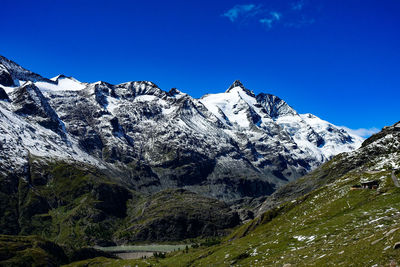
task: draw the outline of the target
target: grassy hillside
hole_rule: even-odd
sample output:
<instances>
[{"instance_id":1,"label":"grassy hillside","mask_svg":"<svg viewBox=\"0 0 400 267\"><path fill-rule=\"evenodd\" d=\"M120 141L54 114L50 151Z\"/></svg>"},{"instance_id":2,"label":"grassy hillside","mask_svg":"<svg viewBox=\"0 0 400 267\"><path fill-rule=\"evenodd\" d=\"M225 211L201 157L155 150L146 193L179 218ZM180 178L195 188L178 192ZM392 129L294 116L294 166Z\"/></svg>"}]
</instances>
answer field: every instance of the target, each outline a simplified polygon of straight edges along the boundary
<instances>
[{"instance_id":1,"label":"grassy hillside","mask_svg":"<svg viewBox=\"0 0 400 267\"><path fill-rule=\"evenodd\" d=\"M100 242L111 242L113 233L126 215L127 201L132 198L132 193L127 189L111 181L96 169L88 166L80 166L60 162L42 163L38 160L31 163L29 180L20 179L17 192L19 217L18 219L19 235L29 235L34 234L51 240L60 244L72 247L82 247Z\"/></svg>"},{"instance_id":2,"label":"grassy hillside","mask_svg":"<svg viewBox=\"0 0 400 267\"><path fill-rule=\"evenodd\" d=\"M100 170L92 166L54 161L48 161L32 157L26 177L0 177L0 210L1 214L0 219L0 234L13 235L36 235L61 245L76 249L83 247L97 245L103 246L119 244L127 244L138 241L177 241L200 236L217 236L225 234L225 229L238 225L240 221L237 213L230 210L229 206L223 202L196 194L182 189L175 189L167 190L150 195L139 194L128 187L107 176Z\"/></svg>"},{"instance_id":3,"label":"grassy hillside","mask_svg":"<svg viewBox=\"0 0 400 267\"><path fill-rule=\"evenodd\" d=\"M20 236L0 235L0 266L8 266L6 267L15 266L59 266L66 263L98 257L112 258L116 258L115 256L107 252L91 248L82 248L74 250L66 247L62 247L50 241L44 239L38 236Z\"/></svg>"},{"instance_id":4,"label":"grassy hillside","mask_svg":"<svg viewBox=\"0 0 400 267\"><path fill-rule=\"evenodd\" d=\"M37 236L12 236L0 235L0 266L58 266L68 262L68 258L61 247L51 242L45 240Z\"/></svg>"},{"instance_id":5,"label":"grassy hillside","mask_svg":"<svg viewBox=\"0 0 400 267\"><path fill-rule=\"evenodd\" d=\"M210 247L190 248L189 253L181 252L174 252L164 259L147 259L147 261L94 259L84 262L71 264L75 266L82 266L88 264L92 266L102 265L106 263L112 266L134 265L173 266L281 266L285 264L292 264L296 266L334 266L338 265L347 266L360 266L387 265L393 260L400 263L400 249L393 249L396 242L400 242L400 188L394 187L389 171L384 171L373 174L363 173L348 173L336 181L290 203L286 203L237 229L219 245ZM363 189L359 190L351 190L352 185L359 183L361 178L380 179L381 184L378 190Z\"/></svg>"}]
</instances>

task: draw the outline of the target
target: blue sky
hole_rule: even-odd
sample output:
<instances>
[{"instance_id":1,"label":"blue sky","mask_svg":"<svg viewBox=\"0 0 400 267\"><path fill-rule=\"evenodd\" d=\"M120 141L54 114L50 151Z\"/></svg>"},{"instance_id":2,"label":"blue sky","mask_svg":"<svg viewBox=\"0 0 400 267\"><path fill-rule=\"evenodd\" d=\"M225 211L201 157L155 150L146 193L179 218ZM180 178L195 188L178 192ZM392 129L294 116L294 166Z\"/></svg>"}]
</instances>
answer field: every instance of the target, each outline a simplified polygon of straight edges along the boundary
<instances>
[{"instance_id":1,"label":"blue sky","mask_svg":"<svg viewBox=\"0 0 400 267\"><path fill-rule=\"evenodd\" d=\"M39 0L33 1L1 0L2 16L0 38L0 53L33 71L48 77L62 73L86 82L102 80L117 83L133 80L151 80L165 90L175 87L195 97L223 91L237 78L248 88L258 92L272 93L284 99L300 113L312 113L337 125L344 125L353 129L379 128L400 121L399 103L400 95L400 0L330 0L206 1L100 1L75 1Z\"/></svg>"}]
</instances>

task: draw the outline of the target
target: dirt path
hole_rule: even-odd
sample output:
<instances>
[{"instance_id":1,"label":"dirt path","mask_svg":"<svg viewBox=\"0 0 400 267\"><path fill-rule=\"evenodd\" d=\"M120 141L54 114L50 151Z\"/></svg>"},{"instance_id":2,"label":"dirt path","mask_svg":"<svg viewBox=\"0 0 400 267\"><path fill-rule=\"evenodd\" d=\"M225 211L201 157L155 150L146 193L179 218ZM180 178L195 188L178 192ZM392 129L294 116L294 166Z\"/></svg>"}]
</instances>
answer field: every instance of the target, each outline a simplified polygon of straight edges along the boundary
<instances>
[{"instance_id":1,"label":"dirt path","mask_svg":"<svg viewBox=\"0 0 400 267\"><path fill-rule=\"evenodd\" d=\"M399 181L398 180L396 176L395 175L395 171L392 171L391 177L393 181L395 186L398 187L400 187Z\"/></svg>"}]
</instances>

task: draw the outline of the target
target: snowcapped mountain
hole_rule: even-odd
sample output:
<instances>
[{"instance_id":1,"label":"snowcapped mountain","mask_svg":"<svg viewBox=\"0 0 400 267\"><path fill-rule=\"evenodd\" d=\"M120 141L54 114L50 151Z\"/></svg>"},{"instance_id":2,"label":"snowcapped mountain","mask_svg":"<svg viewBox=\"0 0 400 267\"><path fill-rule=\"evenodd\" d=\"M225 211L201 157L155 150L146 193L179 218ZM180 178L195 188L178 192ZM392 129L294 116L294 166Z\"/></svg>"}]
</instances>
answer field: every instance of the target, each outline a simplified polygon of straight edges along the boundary
<instances>
[{"instance_id":1,"label":"snowcapped mountain","mask_svg":"<svg viewBox=\"0 0 400 267\"><path fill-rule=\"evenodd\" d=\"M360 146L363 139L310 114L299 114L279 97L264 93L257 95L243 86L239 81L235 81L225 93L206 95L199 99L195 99L175 89L166 92L157 87L154 83L146 81L130 82L114 85L105 82L83 83L73 78L60 75L51 79L44 78L0 56L0 175L28 176L30 159L39 157L41 161L69 161L95 166L132 188L144 192L153 192L170 187L183 187L205 195L227 200L248 196L259 196L272 193L276 188L305 174L338 153L352 151Z\"/></svg>"}]
</instances>

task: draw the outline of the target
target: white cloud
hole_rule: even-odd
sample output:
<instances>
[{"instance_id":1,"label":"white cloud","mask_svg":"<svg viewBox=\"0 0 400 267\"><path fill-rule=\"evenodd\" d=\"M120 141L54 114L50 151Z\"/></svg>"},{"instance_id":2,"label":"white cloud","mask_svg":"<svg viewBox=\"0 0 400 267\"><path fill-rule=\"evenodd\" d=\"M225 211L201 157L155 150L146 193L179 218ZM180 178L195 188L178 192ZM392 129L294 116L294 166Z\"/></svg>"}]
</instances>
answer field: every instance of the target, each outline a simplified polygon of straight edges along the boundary
<instances>
[{"instance_id":1,"label":"white cloud","mask_svg":"<svg viewBox=\"0 0 400 267\"><path fill-rule=\"evenodd\" d=\"M247 17L256 15L258 13L259 7L254 4L250 4L246 5L236 5L222 15L230 19L232 23L233 22L236 21L238 18L243 17Z\"/></svg>"},{"instance_id":2,"label":"white cloud","mask_svg":"<svg viewBox=\"0 0 400 267\"><path fill-rule=\"evenodd\" d=\"M298 28L312 24L316 21L307 14L310 14L310 6L307 0L293 0L283 4L278 4L277 0L273 0L269 6L252 4L236 5L231 8L221 15L227 18L234 23L250 22L253 21L261 24L268 30L276 26L281 25L288 27Z\"/></svg>"},{"instance_id":3,"label":"white cloud","mask_svg":"<svg viewBox=\"0 0 400 267\"><path fill-rule=\"evenodd\" d=\"M270 12L270 15L274 18L276 19L274 20L280 20L280 19L282 15L280 13L273 11L275 12Z\"/></svg>"},{"instance_id":4,"label":"white cloud","mask_svg":"<svg viewBox=\"0 0 400 267\"><path fill-rule=\"evenodd\" d=\"M380 129L374 127L372 128L367 128L351 129L347 127L343 126L340 127L344 129L347 131L352 134L359 135L357 136L365 137L365 138L369 137L374 134L380 131Z\"/></svg>"},{"instance_id":5,"label":"white cloud","mask_svg":"<svg viewBox=\"0 0 400 267\"><path fill-rule=\"evenodd\" d=\"M270 19L262 18L264 19L260 19L259 22L267 26L268 28L272 28L272 24L274 20Z\"/></svg>"},{"instance_id":6,"label":"white cloud","mask_svg":"<svg viewBox=\"0 0 400 267\"><path fill-rule=\"evenodd\" d=\"M282 14L274 11L273 11L271 12L270 12L268 17L260 19L259 22L267 26L269 29L272 28L274 22L278 22L281 18Z\"/></svg>"}]
</instances>

